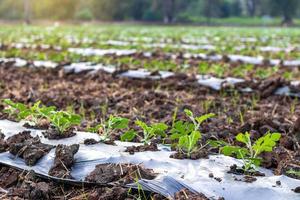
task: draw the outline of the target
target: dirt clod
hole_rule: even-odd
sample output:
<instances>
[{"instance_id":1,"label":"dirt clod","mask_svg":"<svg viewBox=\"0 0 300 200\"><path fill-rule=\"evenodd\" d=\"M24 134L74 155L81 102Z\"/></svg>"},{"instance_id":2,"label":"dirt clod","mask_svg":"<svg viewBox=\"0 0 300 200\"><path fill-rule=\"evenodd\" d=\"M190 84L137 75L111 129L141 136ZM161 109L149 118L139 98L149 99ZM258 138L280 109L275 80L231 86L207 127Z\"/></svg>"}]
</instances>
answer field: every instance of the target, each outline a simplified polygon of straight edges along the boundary
<instances>
[{"instance_id":1,"label":"dirt clod","mask_svg":"<svg viewBox=\"0 0 300 200\"><path fill-rule=\"evenodd\" d=\"M42 133L46 138L51 139L62 139L72 137L76 135L76 134L71 127L71 129L69 129L63 133L60 133L56 128L52 127L49 128L49 129Z\"/></svg>"},{"instance_id":2,"label":"dirt clod","mask_svg":"<svg viewBox=\"0 0 300 200\"><path fill-rule=\"evenodd\" d=\"M195 160L203 158L206 159L208 158L208 151L206 149L202 149L194 152L189 155L186 153L180 151L180 152L178 151L170 156L170 158L181 159L190 159Z\"/></svg>"},{"instance_id":3,"label":"dirt clod","mask_svg":"<svg viewBox=\"0 0 300 200\"><path fill-rule=\"evenodd\" d=\"M145 168L139 165L127 164L113 164L110 163L106 164L100 164L95 167L94 171L91 172L85 179L85 180L89 182L93 182L105 184L108 183L117 182L122 185L134 182L136 178L151 179L155 179L156 175L152 170L148 169Z\"/></svg>"},{"instance_id":4,"label":"dirt clod","mask_svg":"<svg viewBox=\"0 0 300 200\"><path fill-rule=\"evenodd\" d=\"M71 168L74 163L74 155L78 152L79 148L79 146L78 144L74 144L69 146L59 144L56 148L54 163L50 170L49 171L49 175L54 176L60 178L67 178L71 179L72 177L70 173L70 170Z\"/></svg>"},{"instance_id":5,"label":"dirt clod","mask_svg":"<svg viewBox=\"0 0 300 200\"><path fill-rule=\"evenodd\" d=\"M5 140L4 141L5 136L1 131L0 129L0 153L5 152L8 146Z\"/></svg>"},{"instance_id":6,"label":"dirt clod","mask_svg":"<svg viewBox=\"0 0 300 200\"><path fill-rule=\"evenodd\" d=\"M19 173L15 170L11 168L5 167L0 167L0 187L7 188L11 186L17 182L18 180Z\"/></svg>"},{"instance_id":7,"label":"dirt clod","mask_svg":"<svg viewBox=\"0 0 300 200\"><path fill-rule=\"evenodd\" d=\"M297 186L294 190L295 193L300 193L300 185L298 188Z\"/></svg>"},{"instance_id":8,"label":"dirt clod","mask_svg":"<svg viewBox=\"0 0 300 200\"><path fill-rule=\"evenodd\" d=\"M196 194L187 189L183 189L179 191L180 192L175 193L175 200L209 200L209 198L208 198L203 194L202 193Z\"/></svg>"},{"instance_id":9,"label":"dirt clod","mask_svg":"<svg viewBox=\"0 0 300 200\"><path fill-rule=\"evenodd\" d=\"M241 181L247 183L251 183L256 181L258 179L256 178L255 177L246 175L247 176L242 177L244 178L239 178L235 177L234 180L237 181Z\"/></svg>"},{"instance_id":10,"label":"dirt clod","mask_svg":"<svg viewBox=\"0 0 300 200\"><path fill-rule=\"evenodd\" d=\"M85 145L93 145L99 143L99 142L92 138L90 139L85 139L84 142Z\"/></svg>"},{"instance_id":11,"label":"dirt clod","mask_svg":"<svg viewBox=\"0 0 300 200\"><path fill-rule=\"evenodd\" d=\"M281 186L281 181L276 181L276 185L279 186Z\"/></svg>"},{"instance_id":12,"label":"dirt clod","mask_svg":"<svg viewBox=\"0 0 300 200\"><path fill-rule=\"evenodd\" d=\"M88 195L88 199L91 200L98 200L102 199L107 200L125 200L127 196L128 190L124 188L120 187L115 187L111 188L98 188L93 191Z\"/></svg>"},{"instance_id":13,"label":"dirt clod","mask_svg":"<svg viewBox=\"0 0 300 200\"><path fill-rule=\"evenodd\" d=\"M154 151L159 151L156 143L152 143L148 145L136 146L131 146L126 148L125 152L130 152L128 153L132 155L136 152Z\"/></svg>"},{"instance_id":14,"label":"dirt clod","mask_svg":"<svg viewBox=\"0 0 300 200\"><path fill-rule=\"evenodd\" d=\"M8 149L10 153L24 159L26 164L30 166L31 166L35 165L37 161L50 151L54 146L46 144L41 143L41 142L38 136L33 138L28 131L25 131L20 133L9 138L8 139Z\"/></svg>"},{"instance_id":15,"label":"dirt clod","mask_svg":"<svg viewBox=\"0 0 300 200\"><path fill-rule=\"evenodd\" d=\"M242 168L238 167L235 163L234 165L230 166L230 171L229 169L228 173L239 175L257 176L265 176L265 174L261 172L257 171L251 171L251 172L249 171L245 172Z\"/></svg>"}]
</instances>

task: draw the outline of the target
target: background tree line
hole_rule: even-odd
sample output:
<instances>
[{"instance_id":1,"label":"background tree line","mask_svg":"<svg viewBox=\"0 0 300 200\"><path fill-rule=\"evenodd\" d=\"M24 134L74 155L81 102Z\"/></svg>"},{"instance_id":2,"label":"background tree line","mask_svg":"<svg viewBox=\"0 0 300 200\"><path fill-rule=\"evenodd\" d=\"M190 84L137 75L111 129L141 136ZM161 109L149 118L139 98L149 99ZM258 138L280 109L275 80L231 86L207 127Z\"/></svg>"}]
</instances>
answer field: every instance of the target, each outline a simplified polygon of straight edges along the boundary
<instances>
[{"instance_id":1,"label":"background tree line","mask_svg":"<svg viewBox=\"0 0 300 200\"><path fill-rule=\"evenodd\" d=\"M291 24L294 18L300 16L300 5L299 0L0 0L0 19L25 19L29 22L32 19L65 20L88 20L127 21L131 20L138 21L171 23L176 22L198 22L204 19L210 24L211 19L218 18L223 19L233 17L257 17L261 18L276 17L282 17L282 23L287 24Z\"/></svg>"}]
</instances>

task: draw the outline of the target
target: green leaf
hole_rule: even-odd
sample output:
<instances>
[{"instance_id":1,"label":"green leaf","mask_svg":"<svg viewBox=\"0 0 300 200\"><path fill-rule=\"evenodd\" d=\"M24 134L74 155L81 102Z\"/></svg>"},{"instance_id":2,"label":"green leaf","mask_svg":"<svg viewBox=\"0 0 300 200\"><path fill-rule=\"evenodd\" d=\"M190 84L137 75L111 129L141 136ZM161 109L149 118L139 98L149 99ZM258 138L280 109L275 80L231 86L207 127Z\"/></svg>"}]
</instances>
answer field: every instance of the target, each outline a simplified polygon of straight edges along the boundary
<instances>
[{"instance_id":1,"label":"green leaf","mask_svg":"<svg viewBox=\"0 0 300 200\"><path fill-rule=\"evenodd\" d=\"M189 135L184 135L179 138L178 145L179 148L183 149L189 154L195 149L198 141L201 137L201 133L198 131L194 131Z\"/></svg>"},{"instance_id":2,"label":"green leaf","mask_svg":"<svg viewBox=\"0 0 300 200\"><path fill-rule=\"evenodd\" d=\"M251 162L253 164L258 167L259 166L260 166L262 159L260 158L248 158Z\"/></svg>"},{"instance_id":3,"label":"green leaf","mask_svg":"<svg viewBox=\"0 0 300 200\"><path fill-rule=\"evenodd\" d=\"M73 125L77 125L81 123L81 116L76 114L73 114L69 115L69 120Z\"/></svg>"},{"instance_id":4,"label":"green leaf","mask_svg":"<svg viewBox=\"0 0 300 200\"><path fill-rule=\"evenodd\" d=\"M24 110L18 113L18 118L20 119L24 119L31 115L31 114L30 110Z\"/></svg>"},{"instance_id":5,"label":"green leaf","mask_svg":"<svg viewBox=\"0 0 300 200\"><path fill-rule=\"evenodd\" d=\"M177 139L181 136L183 135L187 135L191 133L194 129L194 124L188 122L178 121L174 124L174 125L172 129L170 131L171 134L170 139L173 140Z\"/></svg>"},{"instance_id":6,"label":"green leaf","mask_svg":"<svg viewBox=\"0 0 300 200\"><path fill-rule=\"evenodd\" d=\"M168 126L166 124L162 123L157 123L152 125L151 126L151 132L155 135L159 135L163 137L166 137L166 133L165 132L168 128Z\"/></svg>"},{"instance_id":7,"label":"green leaf","mask_svg":"<svg viewBox=\"0 0 300 200\"><path fill-rule=\"evenodd\" d=\"M99 130L102 126L102 124L100 124L94 127L90 127L86 129L88 130L86 131L94 133L98 133Z\"/></svg>"},{"instance_id":8,"label":"green leaf","mask_svg":"<svg viewBox=\"0 0 300 200\"><path fill-rule=\"evenodd\" d=\"M184 110L184 111L187 116L189 117L193 117L193 112L191 110L187 109Z\"/></svg>"},{"instance_id":9,"label":"green leaf","mask_svg":"<svg viewBox=\"0 0 300 200\"><path fill-rule=\"evenodd\" d=\"M121 141L131 141L136 137L137 133L133 130L128 130L130 131L127 131L123 134L121 136Z\"/></svg>"},{"instance_id":10,"label":"green leaf","mask_svg":"<svg viewBox=\"0 0 300 200\"><path fill-rule=\"evenodd\" d=\"M281 134L279 133L268 133L263 136L264 137L259 138L255 143L254 142L253 149L256 153L257 156L263 152L271 152L276 145L276 142L280 140Z\"/></svg>"},{"instance_id":11,"label":"green leaf","mask_svg":"<svg viewBox=\"0 0 300 200\"><path fill-rule=\"evenodd\" d=\"M190 145L192 147L194 147L197 143L198 141L201 137L201 133L198 131L194 131L189 135Z\"/></svg>"},{"instance_id":12,"label":"green leaf","mask_svg":"<svg viewBox=\"0 0 300 200\"><path fill-rule=\"evenodd\" d=\"M148 128L147 124L140 120L136 120L135 123L136 125L140 127L144 130L147 130L149 127Z\"/></svg>"},{"instance_id":13,"label":"green leaf","mask_svg":"<svg viewBox=\"0 0 300 200\"><path fill-rule=\"evenodd\" d=\"M236 146L226 146L222 148L221 151L224 155L229 156L236 155L238 159L246 157L249 153L249 151L247 149Z\"/></svg>"},{"instance_id":14,"label":"green leaf","mask_svg":"<svg viewBox=\"0 0 300 200\"><path fill-rule=\"evenodd\" d=\"M124 129L128 127L129 119L120 117L110 117L109 121L110 121L109 123L111 124L111 128L114 129Z\"/></svg>"},{"instance_id":15,"label":"green leaf","mask_svg":"<svg viewBox=\"0 0 300 200\"><path fill-rule=\"evenodd\" d=\"M244 133L246 134L240 133L236 136L236 140L243 143L247 145L250 143L250 134L248 132Z\"/></svg>"},{"instance_id":16,"label":"green leaf","mask_svg":"<svg viewBox=\"0 0 300 200\"><path fill-rule=\"evenodd\" d=\"M215 117L215 114L211 113L203 115L199 117L197 117L195 118L198 123L200 124L210 118Z\"/></svg>"},{"instance_id":17,"label":"green leaf","mask_svg":"<svg viewBox=\"0 0 300 200\"><path fill-rule=\"evenodd\" d=\"M153 124L152 127L153 129L161 131L164 131L168 129L168 126L164 123L155 123L157 124Z\"/></svg>"},{"instance_id":18,"label":"green leaf","mask_svg":"<svg viewBox=\"0 0 300 200\"><path fill-rule=\"evenodd\" d=\"M69 128L74 125L77 125L81 123L81 116L76 114L74 114L64 111L52 111L48 118L51 124L57 128L61 133L62 134Z\"/></svg>"},{"instance_id":19,"label":"green leaf","mask_svg":"<svg viewBox=\"0 0 300 200\"><path fill-rule=\"evenodd\" d=\"M188 137L189 136L185 135L180 137L178 142L178 146L182 148L186 148L188 145Z\"/></svg>"},{"instance_id":20,"label":"green leaf","mask_svg":"<svg viewBox=\"0 0 300 200\"><path fill-rule=\"evenodd\" d=\"M272 133L271 135L271 139L274 141L279 141L281 137L281 134L279 133Z\"/></svg>"}]
</instances>

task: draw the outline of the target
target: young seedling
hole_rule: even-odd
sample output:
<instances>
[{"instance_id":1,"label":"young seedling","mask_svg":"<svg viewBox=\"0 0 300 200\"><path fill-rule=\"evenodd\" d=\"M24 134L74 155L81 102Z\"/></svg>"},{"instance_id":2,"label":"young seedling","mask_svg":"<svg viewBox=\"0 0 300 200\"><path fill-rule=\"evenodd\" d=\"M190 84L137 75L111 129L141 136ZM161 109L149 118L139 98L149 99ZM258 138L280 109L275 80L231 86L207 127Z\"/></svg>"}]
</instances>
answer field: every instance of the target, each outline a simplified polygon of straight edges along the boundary
<instances>
[{"instance_id":1,"label":"young seedling","mask_svg":"<svg viewBox=\"0 0 300 200\"><path fill-rule=\"evenodd\" d=\"M250 172L256 169L256 167L260 166L261 160L262 159L258 156L262 153L265 152L272 152L273 148L276 146L276 142L280 140L281 134L279 133L271 133L269 132L267 133L252 144L250 137L250 135L247 131L245 134L241 133L236 136L236 140L246 145L246 148L237 146L228 146L230 145L224 146L221 150L221 151L224 155L229 156L235 155L238 158L243 160L243 166L242 168L245 173Z\"/></svg>"},{"instance_id":2,"label":"young seedling","mask_svg":"<svg viewBox=\"0 0 300 200\"><path fill-rule=\"evenodd\" d=\"M260 97L257 95L253 94L251 98L251 109L254 110L256 108Z\"/></svg>"},{"instance_id":3,"label":"young seedling","mask_svg":"<svg viewBox=\"0 0 300 200\"><path fill-rule=\"evenodd\" d=\"M40 100L33 105L33 106L29 108L30 114L28 119L35 125L37 125L41 119L47 118L50 114L56 110L57 109L53 106L48 107L43 105L42 106Z\"/></svg>"},{"instance_id":4,"label":"young seedling","mask_svg":"<svg viewBox=\"0 0 300 200\"><path fill-rule=\"evenodd\" d=\"M168 127L166 124L162 123L157 123L149 125L140 120L136 120L135 123L138 126L143 130L143 137L142 142L146 145L150 143L151 141L151 139L156 138L154 137L161 135L159 136L165 137L166 135L165 131L169 128Z\"/></svg>"},{"instance_id":5,"label":"young seedling","mask_svg":"<svg viewBox=\"0 0 300 200\"><path fill-rule=\"evenodd\" d=\"M290 113L292 117L294 115L296 110L296 106L298 102L298 98L295 98L292 102L290 106Z\"/></svg>"},{"instance_id":6,"label":"young seedling","mask_svg":"<svg viewBox=\"0 0 300 200\"><path fill-rule=\"evenodd\" d=\"M214 101L212 100L206 100L202 102L202 108L207 114L209 110L210 109L214 107Z\"/></svg>"},{"instance_id":7,"label":"young seedling","mask_svg":"<svg viewBox=\"0 0 300 200\"><path fill-rule=\"evenodd\" d=\"M244 115L242 111L239 112L240 123L243 125L245 124L244 117Z\"/></svg>"},{"instance_id":8,"label":"young seedling","mask_svg":"<svg viewBox=\"0 0 300 200\"><path fill-rule=\"evenodd\" d=\"M111 115L110 116L107 121L102 121L101 119L101 124L98 125L94 127L89 128L88 131L96 133L99 133L101 136L101 140L105 141L109 141L110 139L111 134L116 130L124 129L128 128L129 119L120 117L116 117ZM131 139L130 135L124 138L130 140ZM128 133L132 133L134 132L130 132ZM134 138L133 136L132 140Z\"/></svg>"},{"instance_id":9,"label":"young seedling","mask_svg":"<svg viewBox=\"0 0 300 200\"><path fill-rule=\"evenodd\" d=\"M10 116L8 117L13 117L17 119L18 120L22 120L29 116L30 114L30 112L28 108L25 104L20 103L16 103L9 99L4 99L3 102L7 107L3 110L3 112L8 114Z\"/></svg>"},{"instance_id":10,"label":"young seedling","mask_svg":"<svg viewBox=\"0 0 300 200\"><path fill-rule=\"evenodd\" d=\"M200 126L202 123L210 118L215 117L215 114L211 113L203 115L196 117L194 115L192 111L187 109L184 110L185 113L189 118L192 122L194 126L194 131L198 131L200 127Z\"/></svg>"},{"instance_id":11,"label":"young seedling","mask_svg":"<svg viewBox=\"0 0 300 200\"><path fill-rule=\"evenodd\" d=\"M180 150L186 153L188 157L195 151L197 150L197 143L201 138L201 134L199 130L201 123L210 118L214 117L215 115L211 113L197 117L194 117L194 116L193 112L187 109L183 110L187 116L188 116L192 123L189 122L177 121L174 126L171 130L171 139L173 140L178 139L178 143L177 145ZM201 148L203 147L202 145Z\"/></svg>"},{"instance_id":12,"label":"young seedling","mask_svg":"<svg viewBox=\"0 0 300 200\"><path fill-rule=\"evenodd\" d=\"M66 111L52 111L47 117L51 124L52 125L58 130L60 134L63 134L69 129L73 126L78 125L81 123L81 116L76 114L70 113Z\"/></svg>"},{"instance_id":13,"label":"young seedling","mask_svg":"<svg viewBox=\"0 0 300 200\"><path fill-rule=\"evenodd\" d=\"M24 104L20 103L15 103L9 99L5 99L3 102L9 106L4 112L9 113L10 116L17 116L15 117L19 120L25 120L32 124L33 125L37 125L41 119L46 118L50 115L51 112L55 111L56 108L52 106L49 107L41 105L41 102L39 101L36 102L33 106L29 107Z\"/></svg>"}]
</instances>

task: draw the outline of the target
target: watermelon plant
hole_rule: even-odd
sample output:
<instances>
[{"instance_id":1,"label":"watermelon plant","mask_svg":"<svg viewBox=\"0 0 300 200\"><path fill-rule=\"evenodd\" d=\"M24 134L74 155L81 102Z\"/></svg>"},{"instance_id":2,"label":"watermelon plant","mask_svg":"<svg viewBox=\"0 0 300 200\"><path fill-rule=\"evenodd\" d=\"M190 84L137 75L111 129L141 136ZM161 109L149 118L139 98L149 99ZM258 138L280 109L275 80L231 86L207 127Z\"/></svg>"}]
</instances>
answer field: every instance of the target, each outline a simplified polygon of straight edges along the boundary
<instances>
[{"instance_id":1,"label":"watermelon plant","mask_svg":"<svg viewBox=\"0 0 300 200\"><path fill-rule=\"evenodd\" d=\"M179 148L179 150L186 153L188 157L190 156L192 152L196 151L198 149L197 145L198 141L202 138L201 133L199 129L201 124L208 119L213 117L216 115L212 113L211 113L196 117L194 115L192 111L187 109L183 110L187 116L190 120L192 122L185 122L180 120L176 122L170 132L171 132L171 139L174 140L178 141L178 142L174 144ZM202 148L202 144L201 147L199 148Z\"/></svg>"},{"instance_id":2,"label":"watermelon plant","mask_svg":"<svg viewBox=\"0 0 300 200\"><path fill-rule=\"evenodd\" d=\"M152 139L158 136L165 137L166 137L166 132L165 132L168 128L168 126L164 123L156 123L149 125L140 120L136 120L135 123L135 124L143 130L143 137L142 141L145 145L150 143Z\"/></svg>"},{"instance_id":3,"label":"watermelon plant","mask_svg":"<svg viewBox=\"0 0 300 200\"><path fill-rule=\"evenodd\" d=\"M256 170L256 167L260 166L262 160L259 156L264 152L272 152L274 147L275 147L277 142L279 141L281 137L281 133L272 133L268 132L253 143L252 142L250 138L250 134L247 132L245 133L239 133L236 137L236 141L243 143L246 146L244 147L227 145L221 148L221 151L224 155L229 156L235 155L237 158L242 159L243 163L242 169L245 173L250 172Z\"/></svg>"},{"instance_id":4,"label":"watermelon plant","mask_svg":"<svg viewBox=\"0 0 300 200\"><path fill-rule=\"evenodd\" d=\"M18 120L25 120L32 124L33 125L37 125L41 119L44 119L49 117L56 109L54 106L46 107L48 106L41 105L41 101L37 101L33 106L28 106L24 104L20 103L16 103L9 99L4 99L3 102L7 107L4 111L4 112L9 114L9 116L14 117Z\"/></svg>"},{"instance_id":5,"label":"watermelon plant","mask_svg":"<svg viewBox=\"0 0 300 200\"><path fill-rule=\"evenodd\" d=\"M52 111L46 116L49 121L50 121L51 125L55 127L57 131L61 134L63 134L73 126L78 125L81 123L81 116L76 114L65 111Z\"/></svg>"},{"instance_id":6,"label":"watermelon plant","mask_svg":"<svg viewBox=\"0 0 300 200\"><path fill-rule=\"evenodd\" d=\"M101 123L93 127L88 128L88 131L100 134L103 141L109 141L112 133L116 130L121 130L128 129L128 127L129 119L121 117L118 117L111 115L110 116L106 121L101 120ZM123 140L126 140L131 141L133 138L129 136L126 137L126 135L133 134L134 136L135 132L131 130L130 130L128 131L127 131L125 136L123 136Z\"/></svg>"}]
</instances>

